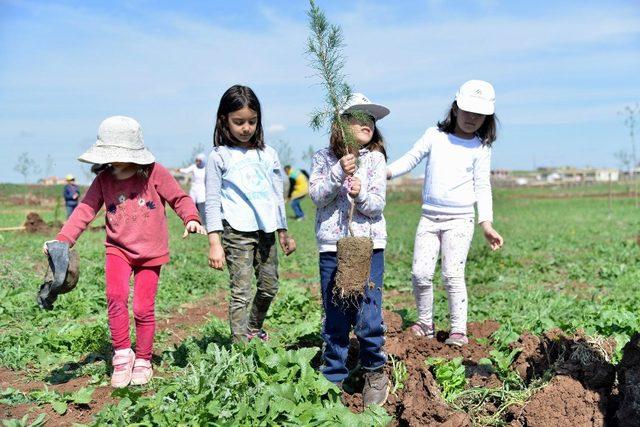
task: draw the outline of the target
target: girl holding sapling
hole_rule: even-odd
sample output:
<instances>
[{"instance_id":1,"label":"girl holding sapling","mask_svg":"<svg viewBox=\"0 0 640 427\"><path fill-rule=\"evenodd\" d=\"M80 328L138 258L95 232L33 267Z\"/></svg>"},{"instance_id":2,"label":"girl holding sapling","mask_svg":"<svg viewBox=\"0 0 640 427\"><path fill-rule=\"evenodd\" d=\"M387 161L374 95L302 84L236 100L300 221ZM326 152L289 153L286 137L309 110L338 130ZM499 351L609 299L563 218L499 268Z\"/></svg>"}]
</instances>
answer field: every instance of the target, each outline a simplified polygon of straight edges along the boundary
<instances>
[{"instance_id":1,"label":"girl holding sapling","mask_svg":"<svg viewBox=\"0 0 640 427\"><path fill-rule=\"evenodd\" d=\"M168 229L165 202L172 207L185 224L184 238L190 233L205 234L195 204L166 169L156 161L152 153L144 146L142 129L136 120L121 115L105 119L100 125L96 142L89 150L79 157L80 161L94 164L93 170L99 171L84 197L55 238L72 246L98 213L105 206L106 243L105 277L108 320L114 352L111 385L116 388L149 383L153 373L151 362L155 328L154 307L161 267L169 261ZM131 349L128 303L130 292L130 277L134 275L133 304L136 337L135 352ZM47 254L47 241L43 249Z\"/></svg>"},{"instance_id":2,"label":"girl holding sapling","mask_svg":"<svg viewBox=\"0 0 640 427\"><path fill-rule=\"evenodd\" d=\"M427 159L423 189L422 215L416 234L412 272L413 291L418 311L418 321L410 329L416 336L435 337L435 327L433 321L433 277L439 252L442 259L442 274L448 297L450 316L450 332L446 344L460 346L467 344L467 293L464 275L466 261L474 231L474 203L477 209L478 221L492 250L498 250L503 244L503 239L493 227L492 195L490 181L490 165L491 147L496 138L495 93L491 83L478 80L469 80L461 86L445 119L434 127L430 127L406 154L388 166L387 175L389 180L410 172L423 158Z\"/></svg>"},{"instance_id":3,"label":"girl holding sapling","mask_svg":"<svg viewBox=\"0 0 640 427\"><path fill-rule=\"evenodd\" d=\"M269 307L278 290L278 262L276 244L277 239L286 256L296 250L295 240L288 235L283 190L283 185L280 162L276 150L265 144L262 127L260 102L250 87L235 85L228 89L220 100L214 134L214 148L209 157L206 168L206 223L209 239L209 266L220 270L227 264L230 276L231 298L229 306L229 319L234 343L258 338L267 341L268 335L262 328ZM257 277L257 290L251 302L253 275Z\"/></svg>"},{"instance_id":4,"label":"girl holding sapling","mask_svg":"<svg viewBox=\"0 0 640 427\"><path fill-rule=\"evenodd\" d=\"M316 236L318 245L322 300L324 311L322 334L324 345L322 372L328 380L340 386L349 374L346 364L349 345L349 334L352 326L360 343L360 365L366 370L363 394L364 404L383 404L387 398L389 381L383 369L387 359L383 351L384 331L382 312L382 292L384 265L384 249L386 245L386 227L383 212L385 204L386 180L386 155L382 136L377 127L377 122L390 112L387 108L370 102L365 96L355 93L340 112L340 118L353 137L356 147L346 147L344 130L336 121L332 125L329 147L318 151L313 157L310 181L310 197L317 207L316 218ZM373 254L370 264L370 282L365 280L361 285L362 293L356 300L342 299L334 290L338 268L337 241L349 234L350 225L354 236L370 237L373 242Z\"/></svg>"}]
</instances>

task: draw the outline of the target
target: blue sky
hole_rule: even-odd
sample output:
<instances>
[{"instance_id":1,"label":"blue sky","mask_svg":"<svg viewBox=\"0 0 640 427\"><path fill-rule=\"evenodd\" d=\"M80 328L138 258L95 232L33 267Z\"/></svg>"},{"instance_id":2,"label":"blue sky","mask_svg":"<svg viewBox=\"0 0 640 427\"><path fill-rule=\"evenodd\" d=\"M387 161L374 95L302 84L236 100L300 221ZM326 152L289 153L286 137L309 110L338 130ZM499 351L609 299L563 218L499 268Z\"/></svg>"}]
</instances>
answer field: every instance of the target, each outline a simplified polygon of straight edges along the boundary
<instances>
[{"instance_id":1,"label":"blue sky","mask_svg":"<svg viewBox=\"0 0 640 427\"><path fill-rule=\"evenodd\" d=\"M154 1L132 0L120 2L84 1L0 1L0 182L20 182L23 178L13 169L19 155L26 151L45 171L47 154L53 159L53 175L74 174L86 182L85 167L75 159L94 142L99 123L106 117L119 114L135 117L143 126L146 144L165 166L181 165L199 143L209 147L219 98L230 85L240 83L253 87L262 102L267 141L288 141L296 158L310 146L319 149L327 144L327 137L308 128L309 113L321 103L322 95L304 52L307 35L306 1ZM640 101L640 6L637 1L423 1L316 1L331 21L343 26L348 79L356 90L389 107L392 113L380 123L392 161L408 149L424 130L442 118L459 85L472 77L493 82L497 93L497 113L502 125L493 153L493 168L530 169L537 165L618 166L614 153L631 145L619 111Z\"/></svg>"}]
</instances>

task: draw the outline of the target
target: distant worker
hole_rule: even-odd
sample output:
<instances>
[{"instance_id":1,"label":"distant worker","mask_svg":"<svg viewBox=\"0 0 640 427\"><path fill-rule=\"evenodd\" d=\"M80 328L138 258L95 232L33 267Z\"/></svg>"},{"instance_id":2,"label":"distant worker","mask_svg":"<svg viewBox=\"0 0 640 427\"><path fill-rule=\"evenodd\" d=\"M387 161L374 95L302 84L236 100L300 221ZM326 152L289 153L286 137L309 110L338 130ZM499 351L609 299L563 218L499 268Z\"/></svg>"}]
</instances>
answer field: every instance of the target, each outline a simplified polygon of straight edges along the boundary
<instances>
[{"instance_id":1,"label":"distant worker","mask_svg":"<svg viewBox=\"0 0 640 427\"><path fill-rule=\"evenodd\" d=\"M302 169L295 169L288 165L287 165L283 168L289 179L290 184L287 199L291 201L291 206L295 215L295 219L299 221L304 219L305 215L300 205L300 201L307 195L309 194L309 180L308 182L309 173Z\"/></svg>"},{"instance_id":2,"label":"distant worker","mask_svg":"<svg viewBox=\"0 0 640 427\"><path fill-rule=\"evenodd\" d=\"M67 183L64 188L63 195L65 201L65 205L67 213L67 218L69 218L77 206L79 201L80 195L79 186L75 183L75 179L73 175L69 174L66 177L66 181Z\"/></svg>"},{"instance_id":3,"label":"distant worker","mask_svg":"<svg viewBox=\"0 0 640 427\"><path fill-rule=\"evenodd\" d=\"M201 153L195 157L195 163L185 168L180 168L179 171L185 174L193 173L189 194L198 209L203 226L206 227L205 203L206 197L205 182L206 162L206 158L205 154Z\"/></svg>"}]
</instances>

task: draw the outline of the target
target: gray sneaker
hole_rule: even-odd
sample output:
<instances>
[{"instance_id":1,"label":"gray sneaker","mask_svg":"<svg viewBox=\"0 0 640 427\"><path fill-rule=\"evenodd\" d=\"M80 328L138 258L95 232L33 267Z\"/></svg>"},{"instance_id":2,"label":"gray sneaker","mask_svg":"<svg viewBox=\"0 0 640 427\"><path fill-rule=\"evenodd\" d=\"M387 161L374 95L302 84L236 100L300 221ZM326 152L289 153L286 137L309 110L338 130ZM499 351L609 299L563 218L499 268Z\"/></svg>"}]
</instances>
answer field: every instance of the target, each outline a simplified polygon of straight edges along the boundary
<instances>
[{"instance_id":1,"label":"gray sneaker","mask_svg":"<svg viewBox=\"0 0 640 427\"><path fill-rule=\"evenodd\" d=\"M446 338L445 344L454 346L461 347L468 344L468 339L466 335L462 333L456 333L451 333L447 339Z\"/></svg>"},{"instance_id":2,"label":"gray sneaker","mask_svg":"<svg viewBox=\"0 0 640 427\"><path fill-rule=\"evenodd\" d=\"M384 372L382 368L381 369L366 372L364 376L365 384L363 390L363 401L364 407L373 404L381 406L386 402L389 392L390 385L388 376Z\"/></svg>"}]
</instances>

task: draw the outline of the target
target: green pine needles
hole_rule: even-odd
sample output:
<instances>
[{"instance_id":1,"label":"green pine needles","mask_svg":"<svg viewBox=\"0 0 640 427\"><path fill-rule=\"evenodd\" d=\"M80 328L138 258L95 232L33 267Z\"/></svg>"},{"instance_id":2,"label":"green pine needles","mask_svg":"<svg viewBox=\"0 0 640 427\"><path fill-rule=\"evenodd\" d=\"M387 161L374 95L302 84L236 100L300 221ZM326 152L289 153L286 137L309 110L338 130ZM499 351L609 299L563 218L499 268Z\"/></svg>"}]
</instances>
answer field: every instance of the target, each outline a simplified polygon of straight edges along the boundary
<instances>
[{"instance_id":1,"label":"green pine needles","mask_svg":"<svg viewBox=\"0 0 640 427\"><path fill-rule=\"evenodd\" d=\"M310 8L307 13L309 17L309 25L312 34L308 38L306 54L310 56L310 65L316 72L315 76L320 77L322 86L325 90L325 106L314 111L309 125L315 130L321 129L328 121L331 125L339 126L347 151L357 155L359 146L345 119L341 116L341 112L352 95L351 86L346 82L343 70L346 62L342 52L344 45L342 31L338 25L329 23L323 11L316 5L314 0L310 0ZM350 111L349 114L356 120L367 120L369 115L360 111Z\"/></svg>"}]
</instances>

